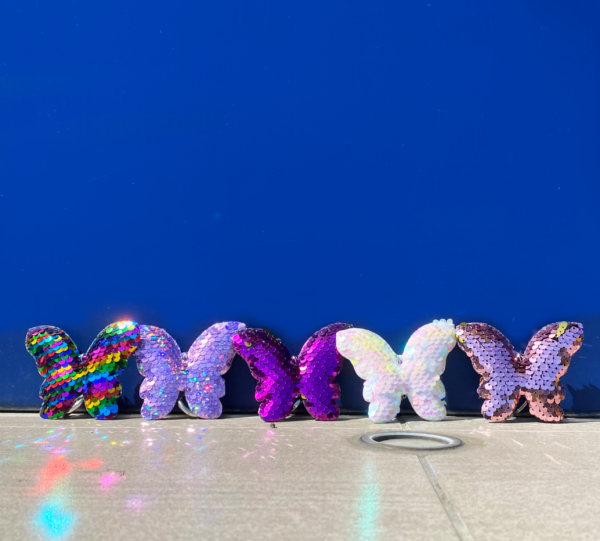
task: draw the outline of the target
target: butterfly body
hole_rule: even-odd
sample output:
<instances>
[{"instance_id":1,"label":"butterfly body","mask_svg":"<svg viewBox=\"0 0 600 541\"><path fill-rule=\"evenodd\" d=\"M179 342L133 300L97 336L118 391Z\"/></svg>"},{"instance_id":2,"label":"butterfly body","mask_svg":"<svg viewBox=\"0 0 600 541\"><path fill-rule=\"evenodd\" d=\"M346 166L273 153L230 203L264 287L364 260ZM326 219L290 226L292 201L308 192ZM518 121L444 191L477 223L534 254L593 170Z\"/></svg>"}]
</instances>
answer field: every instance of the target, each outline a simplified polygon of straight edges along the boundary
<instances>
[{"instance_id":1,"label":"butterfly body","mask_svg":"<svg viewBox=\"0 0 600 541\"><path fill-rule=\"evenodd\" d=\"M126 365L128 358L136 349L139 341L139 329L137 324L130 321L119 321L108 326L100 333L85 354L81 354L74 342L61 328L50 326L41 326L30 329L26 337L26 348L36 361L40 374L45 378L40 390L40 397L43 401L40 413L41 417L53 419L62 418L70 413L79 397L83 396L87 411L96 418L100 420L115 418L118 411L117 400L121 393L121 386L117 378Z\"/></svg>"},{"instance_id":2,"label":"butterfly body","mask_svg":"<svg viewBox=\"0 0 600 541\"><path fill-rule=\"evenodd\" d=\"M184 392L192 415L203 418L218 418L222 412L222 406L219 399L225 394L225 385L222 376L230 367L235 353L232 342L232 335L246 326L242 323L233 321L214 324L203 332L194 342L187 353L182 353L174 339L163 329L153 326L141 325L141 344L135 355L139 371L145 378L140 388L140 395L144 401L141 412L142 416L147 419L156 419L163 418L171 412L179 397L180 392Z\"/></svg>"},{"instance_id":3,"label":"butterfly body","mask_svg":"<svg viewBox=\"0 0 600 541\"><path fill-rule=\"evenodd\" d=\"M406 395L418 415L429 420L441 420L447 415L444 403L445 390L440 378L444 370L446 357L455 345L454 326L451 320L437 320L413 332L402 355L397 355L385 340L376 334L364 329L350 329L337 334L337 349L351 361L357 374L365 380L363 395L369 406L369 418L375 423L383 423L393 421L399 412L402 399Z\"/></svg>"},{"instance_id":4,"label":"butterfly body","mask_svg":"<svg viewBox=\"0 0 600 541\"><path fill-rule=\"evenodd\" d=\"M482 407L482 413L488 420L499 421L507 419L512 415L521 397L528 400L531 414L545 421L560 421L564 415L560 402L565 398L564 390L559 380L566 371L573 355L581 346L583 339L583 326L579 323L558 322L545 326L533 336L523 354L518 353L502 333L490 325L483 323L461 323L456 329L459 346L470 358L474 368L482 376L478 392L485 401Z\"/></svg>"},{"instance_id":5,"label":"butterfly body","mask_svg":"<svg viewBox=\"0 0 600 541\"><path fill-rule=\"evenodd\" d=\"M233 338L235 350L247 361L252 375L258 380L255 392L255 398L259 403L259 415L267 422L282 420L290 415L298 398L302 399L307 410L317 420L333 420L339 417L340 411L337 403L340 393L339 386L335 383L335 379L341 370L342 360L335 347L335 337L337 332L349 328L349 324L337 323L323 328L312 335L304 345L298 357L293 357L282 341L265 329L246 329L237 333Z\"/></svg>"}]
</instances>

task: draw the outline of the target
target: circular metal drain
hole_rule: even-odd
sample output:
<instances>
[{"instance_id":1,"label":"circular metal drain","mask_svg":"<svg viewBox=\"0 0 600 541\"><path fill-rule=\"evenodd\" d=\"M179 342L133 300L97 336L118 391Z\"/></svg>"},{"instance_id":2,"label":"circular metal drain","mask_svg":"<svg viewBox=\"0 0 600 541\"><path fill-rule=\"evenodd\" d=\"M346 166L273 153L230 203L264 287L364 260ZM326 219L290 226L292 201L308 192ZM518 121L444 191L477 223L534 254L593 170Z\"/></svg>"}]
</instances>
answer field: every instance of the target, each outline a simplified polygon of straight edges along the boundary
<instances>
[{"instance_id":1,"label":"circular metal drain","mask_svg":"<svg viewBox=\"0 0 600 541\"><path fill-rule=\"evenodd\" d=\"M401 431L399 432L383 432L366 434L360 437L362 442L382 448L394 450L431 451L453 448L463 445L462 440L454 437L437 434Z\"/></svg>"}]
</instances>

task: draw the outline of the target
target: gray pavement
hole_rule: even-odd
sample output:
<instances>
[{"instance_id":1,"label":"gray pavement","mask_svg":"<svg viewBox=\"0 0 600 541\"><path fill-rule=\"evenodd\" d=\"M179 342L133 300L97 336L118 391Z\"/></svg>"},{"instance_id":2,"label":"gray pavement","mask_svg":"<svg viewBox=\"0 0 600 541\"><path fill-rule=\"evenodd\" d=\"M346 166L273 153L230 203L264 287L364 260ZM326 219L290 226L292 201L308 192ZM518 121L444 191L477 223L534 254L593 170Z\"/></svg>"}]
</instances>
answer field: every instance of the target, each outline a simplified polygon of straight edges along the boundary
<instances>
[{"instance_id":1,"label":"gray pavement","mask_svg":"<svg viewBox=\"0 0 600 541\"><path fill-rule=\"evenodd\" d=\"M439 423L406 416L392 425L373 425L367 418L346 416L329 424L298 416L272 426L255 416L226 416L213 422L174 416L162 421L147 422L136 416L102 423L80 413L65 421L45 421L32 414L3 413L0 418L0 539L65 540L81 538L142 540L165 539L268 540L272 539L333 540L474 539L478 540L531 539L597 539L600 535L600 459L600 420L569 419L552 426L528 418L493 424L478 418L451 417ZM465 442L461 448L423 453L373 449L358 440L363 433L393 430L425 431L456 436Z\"/></svg>"}]
</instances>

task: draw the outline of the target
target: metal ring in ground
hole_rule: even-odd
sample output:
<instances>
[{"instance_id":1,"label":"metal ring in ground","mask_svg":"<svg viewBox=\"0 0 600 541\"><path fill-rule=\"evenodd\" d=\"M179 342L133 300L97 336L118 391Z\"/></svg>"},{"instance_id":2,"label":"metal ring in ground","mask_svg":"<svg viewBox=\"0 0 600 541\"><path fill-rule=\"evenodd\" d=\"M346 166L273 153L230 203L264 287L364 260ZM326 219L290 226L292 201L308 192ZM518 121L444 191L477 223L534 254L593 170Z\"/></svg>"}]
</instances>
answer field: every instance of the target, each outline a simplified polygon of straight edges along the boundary
<instances>
[{"instance_id":1,"label":"metal ring in ground","mask_svg":"<svg viewBox=\"0 0 600 541\"><path fill-rule=\"evenodd\" d=\"M430 451L442 450L457 447L463 444L462 440L454 437L438 434L418 432L399 431L397 432L382 432L365 434L360 438L362 442L381 448L393 450ZM419 440L436 442L438 445L407 446L386 444L385 441L392 440L413 439L419 439Z\"/></svg>"}]
</instances>

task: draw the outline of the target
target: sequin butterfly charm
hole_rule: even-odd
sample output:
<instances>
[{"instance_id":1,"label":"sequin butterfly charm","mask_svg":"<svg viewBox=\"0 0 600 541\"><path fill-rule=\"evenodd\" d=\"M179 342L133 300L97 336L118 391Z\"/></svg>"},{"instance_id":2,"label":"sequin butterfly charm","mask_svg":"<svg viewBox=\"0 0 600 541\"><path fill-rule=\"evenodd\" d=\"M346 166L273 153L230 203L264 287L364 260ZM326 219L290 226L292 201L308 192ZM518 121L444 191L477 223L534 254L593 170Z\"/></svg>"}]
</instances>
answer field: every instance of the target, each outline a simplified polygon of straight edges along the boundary
<instances>
[{"instance_id":1,"label":"sequin butterfly charm","mask_svg":"<svg viewBox=\"0 0 600 541\"><path fill-rule=\"evenodd\" d=\"M304 345L298 357L292 357L285 345L271 333L264 329L248 329L238 332L233 338L235 348L238 354L246 360L252 374L258 381L254 397L259 403L259 415L267 422L279 421L290 415L299 399L303 401L308 412L317 420L335 420L340 416L340 410L337 401L341 393L335 379L341 370L343 360L337 351L335 345L335 337L337 332L350 328L350 324L336 323L327 326L313 334Z\"/></svg>"},{"instance_id":2,"label":"sequin butterfly charm","mask_svg":"<svg viewBox=\"0 0 600 541\"><path fill-rule=\"evenodd\" d=\"M444 370L447 355L454 347L456 342L454 325L451 319L447 320L442 319L423 326L413 333L406 345L402 355L397 355L383 338L373 332L363 329L350 329L337 334L337 347L339 352L351 361L358 376L365 380L363 395L369 406L369 418L376 423L383 423L393 421L399 412L402 399L406 395L417 414L427 420L442 420L446 414L445 401L445 389L440 377Z\"/></svg>"},{"instance_id":3,"label":"sequin butterfly charm","mask_svg":"<svg viewBox=\"0 0 600 541\"><path fill-rule=\"evenodd\" d=\"M40 397L43 401L40 412L41 418L60 419L77 409L83 401L88 412L97 419L102 420L115 418L118 411L117 400L121 394L121 386L117 378L126 365L129 357L137 348L139 340L139 329L136 323L129 321L119 321L108 326L99 334L85 354L81 354L74 342L61 328L50 326L41 326L30 329L26 337L26 349L35 358L39 373L45 378L40 390Z\"/></svg>"},{"instance_id":4,"label":"sequin butterfly charm","mask_svg":"<svg viewBox=\"0 0 600 541\"><path fill-rule=\"evenodd\" d=\"M222 405L219 398L225 395L225 384L222 376L230 367L235 355L232 338L235 333L246 327L243 323L233 321L214 324L208 328L195 340L188 353L182 353L174 339L163 329L152 326L141 325L141 343L135 354L138 370L145 378L140 387L140 395L144 401L140 414L146 419L159 419L168 415L178 401L181 392L185 393L187 403L179 399L179 406L187 415L208 419L218 418L222 412Z\"/></svg>"},{"instance_id":5,"label":"sequin butterfly charm","mask_svg":"<svg viewBox=\"0 0 600 541\"><path fill-rule=\"evenodd\" d=\"M481 376L478 394L485 400L481 410L485 418L494 421L504 421L512 415L521 397L524 397L529 404L529 412L543 421L561 421L564 415L560 402L565 398L564 389L558 380L566 372L573 354L581 347L583 340L583 324L563 321L547 325L535 334L530 340L524 353L518 353L507 339L499 330L485 323L462 323L455 328L459 346L470 358L474 368Z\"/></svg>"}]
</instances>

